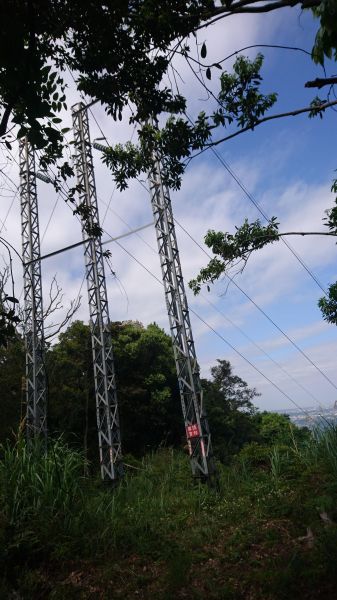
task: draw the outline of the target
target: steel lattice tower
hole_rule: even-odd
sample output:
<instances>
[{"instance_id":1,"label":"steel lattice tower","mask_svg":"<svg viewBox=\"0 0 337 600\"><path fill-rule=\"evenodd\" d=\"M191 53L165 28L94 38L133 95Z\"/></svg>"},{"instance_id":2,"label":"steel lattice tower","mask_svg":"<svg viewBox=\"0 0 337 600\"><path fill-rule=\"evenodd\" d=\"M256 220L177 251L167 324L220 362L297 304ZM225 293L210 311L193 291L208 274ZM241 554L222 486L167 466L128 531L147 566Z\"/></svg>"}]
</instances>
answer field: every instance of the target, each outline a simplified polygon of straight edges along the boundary
<instances>
[{"instance_id":1,"label":"steel lattice tower","mask_svg":"<svg viewBox=\"0 0 337 600\"><path fill-rule=\"evenodd\" d=\"M177 242L171 202L168 188L162 182L160 159L154 155L152 170L149 175L149 182L152 206L157 239L168 314L183 413L193 475L212 483L216 481L216 472L207 417L203 403L203 394L200 379L200 375L193 338Z\"/></svg>"},{"instance_id":2,"label":"steel lattice tower","mask_svg":"<svg viewBox=\"0 0 337 600\"><path fill-rule=\"evenodd\" d=\"M88 290L91 334L95 385L97 424L98 432L101 474L103 480L117 480L123 473L120 432L111 334L104 266L104 259L101 241L100 237L95 237L87 242L84 246L87 286ZM76 153L75 162L79 189L80 203L84 203L89 212L88 223L90 227L95 224L99 225L99 218L89 128L88 115L84 105L80 103L72 107L74 137ZM83 240L88 238L82 221L82 228Z\"/></svg>"},{"instance_id":3,"label":"steel lattice tower","mask_svg":"<svg viewBox=\"0 0 337 600\"><path fill-rule=\"evenodd\" d=\"M47 394L44 355L44 342L43 311L40 254L39 224L34 150L25 138L19 144L20 185L22 236L22 255L24 271L24 328L26 352L26 424L27 438L30 439L41 435L47 438L47 405L46 398Z\"/></svg>"}]
</instances>

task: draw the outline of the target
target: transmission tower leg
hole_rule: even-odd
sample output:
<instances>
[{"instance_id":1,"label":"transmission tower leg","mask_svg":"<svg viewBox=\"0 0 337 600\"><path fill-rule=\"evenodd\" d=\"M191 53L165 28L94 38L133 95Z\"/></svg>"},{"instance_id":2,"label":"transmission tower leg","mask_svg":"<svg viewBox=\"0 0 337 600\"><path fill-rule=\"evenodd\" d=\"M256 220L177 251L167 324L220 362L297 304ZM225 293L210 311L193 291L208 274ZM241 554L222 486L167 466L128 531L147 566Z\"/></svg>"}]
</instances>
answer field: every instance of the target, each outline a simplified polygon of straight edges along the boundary
<instances>
[{"instance_id":1,"label":"transmission tower leg","mask_svg":"<svg viewBox=\"0 0 337 600\"><path fill-rule=\"evenodd\" d=\"M187 300L181 267L169 190L163 185L160 161L154 156L153 168L149 176L149 184L164 287L175 361L179 385L183 416L193 475L202 479L211 484L216 484L217 477L208 422L203 401L203 394L201 386L199 367L197 361L190 320Z\"/></svg>"},{"instance_id":2,"label":"transmission tower leg","mask_svg":"<svg viewBox=\"0 0 337 600\"><path fill-rule=\"evenodd\" d=\"M40 436L47 438L47 394L44 355L44 339L41 267L39 259L40 255L40 248L39 227L34 150L25 138L19 144L20 184L22 239L22 255L24 270L24 329L26 352L26 430L28 439Z\"/></svg>"},{"instance_id":3,"label":"transmission tower leg","mask_svg":"<svg viewBox=\"0 0 337 600\"><path fill-rule=\"evenodd\" d=\"M95 386L97 420L101 474L103 480L117 481L123 474L120 431L112 343L104 266L104 258L100 237L94 237L84 245L87 284L88 290L91 333ZM87 207L89 216L87 222L90 228L99 224L99 217L90 138L88 115L84 105L80 103L72 107L74 137L76 153L75 163L77 175L79 192L79 202ZM87 239L88 235L83 221L82 226L83 239Z\"/></svg>"}]
</instances>

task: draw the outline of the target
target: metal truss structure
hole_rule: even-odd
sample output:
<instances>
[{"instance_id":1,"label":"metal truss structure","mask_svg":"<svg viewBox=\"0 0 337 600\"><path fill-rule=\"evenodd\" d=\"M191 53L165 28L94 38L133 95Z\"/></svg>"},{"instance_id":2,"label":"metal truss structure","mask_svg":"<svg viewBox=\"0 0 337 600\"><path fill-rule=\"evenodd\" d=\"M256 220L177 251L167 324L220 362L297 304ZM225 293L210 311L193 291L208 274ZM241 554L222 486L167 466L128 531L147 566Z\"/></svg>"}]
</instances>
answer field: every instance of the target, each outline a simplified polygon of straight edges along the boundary
<instances>
[{"instance_id":1,"label":"metal truss structure","mask_svg":"<svg viewBox=\"0 0 337 600\"><path fill-rule=\"evenodd\" d=\"M160 159L154 155L153 162L153 167L149 175L149 185L161 266L168 315L181 399L182 409L193 475L207 481L211 484L216 483L217 478L207 417L203 403L203 394L200 379L200 375L193 338L177 242L172 208L169 191L162 181Z\"/></svg>"},{"instance_id":2,"label":"metal truss structure","mask_svg":"<svg viewBox=\"0 0 337 600\"><path fill-rule=\"evenodd\" d=\"M26 402L26 428L28 440L40 436L47 438L47 396L46 377L44 357L44 338L42 293L40 255L39 225L34 151L26 138L20 140L19 151L20 179L21 216L22 232L22 256L24 271L24 329L26 352L26 376L25 380Z\"/></svg>"},{"instance_id":3,"label":"metal truss structure","mask_svg":"<svg viewBox=\"0 0 337 600\"><path fill-rule=\"evenodd\" d=\"M95 237L84 243L84 249L89 305L96 401L96 407L101 473L102 480L115 481L123 474L120 431L113 354L104 266L104 257L100 237ZM90 230L93 226L99 225L99 217L90 138L88 115L84 104L80 103L72 107L74 138L76 155L75 162L78 184L80 204L87 208L88 217L86 223L82 222L82 229L83 239L88 239L88 233L86 228Z\"/></svg>"}]
</instances>

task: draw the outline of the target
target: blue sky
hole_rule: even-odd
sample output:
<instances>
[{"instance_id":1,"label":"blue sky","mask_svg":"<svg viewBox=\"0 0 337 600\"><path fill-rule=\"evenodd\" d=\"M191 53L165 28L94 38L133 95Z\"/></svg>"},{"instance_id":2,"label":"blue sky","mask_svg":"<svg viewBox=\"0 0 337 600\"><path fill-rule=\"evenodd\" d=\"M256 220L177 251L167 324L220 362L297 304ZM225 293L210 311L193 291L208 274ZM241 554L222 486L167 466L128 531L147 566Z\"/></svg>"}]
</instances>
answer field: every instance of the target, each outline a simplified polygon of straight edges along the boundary
<instances>
[{"instance_id":1,"label":"blue sky","mask_svg":"<svg viewBox=\"0 0 337 600\"><path fill-rule=\"evenodd\" d=\"M329 188L337 165L334 136L337 114L330 110L322 120L301 116L267 123L218 147L219 152L268 215L276 215L281 223L281 230L324 230L321 219L334 200ZM249 295L308 355L315 364L337 385L335 362L337 347L337 328L323 322L316 303L322 292L282 243L267 248L251 258L244 272L235 280ZM188 292L191 307L295 402L302 406L313 406L316 402L310 396L208 304L208 300L258 344L324 406L331 404L337 399L337 390L311 365L285 339L236 288L221 281L201 297L195 298ZM200 244L208 228L230 231L246 217L253 221L259 217L257 210L211 152L206 152L191 162L184 177L181 190L172 194L174 213L178 220ZM316 27L309 14L303 15L295 8L278 13L229 19L199 34L199 44L206 39L209 61L217 61L238 48L255 43L272 43L303 47L310 52ZM155 321L169 331L162 288L120 247L111 245L112 263L118 279L107 274L111 320L135 319L147 323ZM304 89L305 81L322 75L322 68L314 66L309 56L284 50L264 49L265 61L263 71L265 91L279 92L279 100L272 113L307 106L316 92ZM102 220L111 197L104 228L113 237L124 233L129 229L151 222L152 218L148 194L138 182L131 182L129 189L122 194L116 192L110 175L95 151L96 179ZM236 373L262 393L256 405L268 409L294 408L291 402L260 375L192 314L192 321L198 357L203 377L218 358L231 360ZM334 241L328 238L290 238L290 242L324 286L337 279L336 248ZM78 295L84 272L81 249L42 263L45 295L55 272L65 294L65 304ZM80 226L60 198L42 245L42 254L81 239ZM153 227L121 240L122 245L158 277L160 272ZM208 259L183 231L176 227L186 284L206 263ZM176 64L184 82L180 81L181 91L187 95L191 114L208 108L203 93L187 66L179 59ZM96 105L92 111L110 142L129 139L133 129L126 124L116 124ZM47 184L39 183L41 233L47 225L56 197ZM20 248L19 204L16 199L2 234ZM0 220L6 215L12 199L3 197L0 207ZM84 285L82 304L77 317L88 320ZM16 287L21 288L21 267L15 264ZM92 139L101 135L95 122L91 119ZM75 91L70 88L70 105L79 99ZM8 167L13 178L17 178L16 163ZM327 64L327 75L333 74L336 66ZM259 49L246 53L252 58ZM211 84L216 91L216 79Z\"/></svg>"}]
</instances>

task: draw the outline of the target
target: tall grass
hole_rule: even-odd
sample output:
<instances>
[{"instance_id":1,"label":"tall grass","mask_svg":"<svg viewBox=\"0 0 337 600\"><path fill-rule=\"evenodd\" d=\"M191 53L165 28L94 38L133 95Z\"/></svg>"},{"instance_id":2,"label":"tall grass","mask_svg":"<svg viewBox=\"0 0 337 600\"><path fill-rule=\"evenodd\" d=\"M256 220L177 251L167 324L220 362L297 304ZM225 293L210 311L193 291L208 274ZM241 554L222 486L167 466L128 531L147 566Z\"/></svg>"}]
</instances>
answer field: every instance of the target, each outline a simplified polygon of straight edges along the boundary
<instances>
[{"instance_id":1,"label":"tall grass","mask_svg":"<svg viewBox=\"0 0 337 600\"><path fill-rule=\"evenodd\" d=\"M19 440L14 447L8 444L0 448L0 512L7 531L11 534L10 545L18 546L22 544L42 549L46 553L51 552L58 557L76 555L85 557L96 556L107 551L132 549L146 552L163 550L183 527L190 527L197 514L201 513L205 504L213 501L214 493L204 485L192 483L187 456L165 450L143 460L135 474L126 476L117 489L83 477L83 455L70 449L60 440L50 444L47 454L38 442L27 446L23 440Z\"/></svg>"},{"instance_id":2,"label":"tall grass","mask_svg":"<svg viewBox=\"0 0 337 600\"><path fill-rule=\"evenodd\" d=\"M81 473L83 469L83 459L81 455L68 449L60 440L53 443L47 453L44 452L42 443L37 441L27 446L23 439L19 439L14 447L8 443L0 448L0 496L1 508L7 520L10 525L35 517L51 517L61 513L65 518L71 514L75 502L82 498Z\"/></svg>"},{"instance_id":3,"label":"tall grass","mask_svg":"<svg viewBox=\"0 0 337 600\"><path fill-rule=\"evenodd\" d=\"M302 557L297 541L311 526L315 537L315 559L326 578L327 555L337 539L336 524L337 427L315 433L303 443L271 447L251 444L242 451L232 465L220 468L221 492L217 493L192 479L188 457L181 453L165 449L134 463L134 467L115 488L83 476L84 459L81 453L71 450L60 439L50 444L46 454L38 443L27 446L23 440L0 447L0 567L12 575L6 579L20 582L20 569L27 574L43 568L42 563L62 565L84 558L91 565L102 564L107 570L107 582L114 581L118 568L125 569L123 576L132 579L135 591L150 574L133 570L134 558L141 557L144 565L157 564L151 576L156 577L158 564L161 578L157 588L164 591L157 596L161 600L176 597L176 591L190 581L192 570L198 581L199 563L203 564L205 572L212 568L213 575L219 578L219 598L223 596L222 564L231 571L234 591L246 574L236 571L238 561L247 560L247 591L255 577L258 589L268 568L274 577L271 582L262 585L278 587L278 577L283 570L294 541ZM313 571L307 550L303 554L302 580ZM327 530L319 512L327 512L332 524ZM266 566L257 567L255 549L260 551ZM295 567L288 578L291 586L299 580ZM269 548L273 549L272 556L278 556L279 545L282 551L276 562L268 562ZM30 590L24 597L36 597ZM64 598L62 585L59 597ZM292 593L288 597L301 597Z\"/></svg>"},{"instance_id":4,"label":"tall grass","mask_svg":"<svg viewBox=\"0 0 337 600\"><path fill-rule=\"evenodd\" d=\"M309 439L302 446L298 447L294 444L292 448L292 451L299 461L308 468L322 469L328 474L337 479L337 425L331 423L328 427L324 428L319 427L313 430Z\"/></svg>"},{"instance_id":5,"label":"tall grass","mask_svg":"<svg viewBox=\"0 0 337 600\"><path fill-rule=\"evenodd\" d=\"M83 476L84 457L80 453L70 449L60 440L51 443L46 454L38 443L29 446L21 439L14 445L0 446L0 525L8 548L24 546L58 557L79 556L88 558L102 554L131 550L137 552L164 556L175 548L178 553L183 551L183 545L189 544L196 547L216 534L220 518L233 520L251 511L252 497L262 512L266 497L269 504L271 485L281 491L285 489L281 481L292 480L305 468L322 470L332 479L337 477L337 427L315 433L304 445L284 450L275 447L268 458L267 449L253 448L254 452L246 452L243 460L234 462L233 466L221 469L222 492L218 495L206 486L192 481L188 458L183 454L165 449L145 458L115 489ZM250 455L254 465L249 466ZM293 465L293 470L289 472L289 464Z\"/></svg>"}]
</instances>

